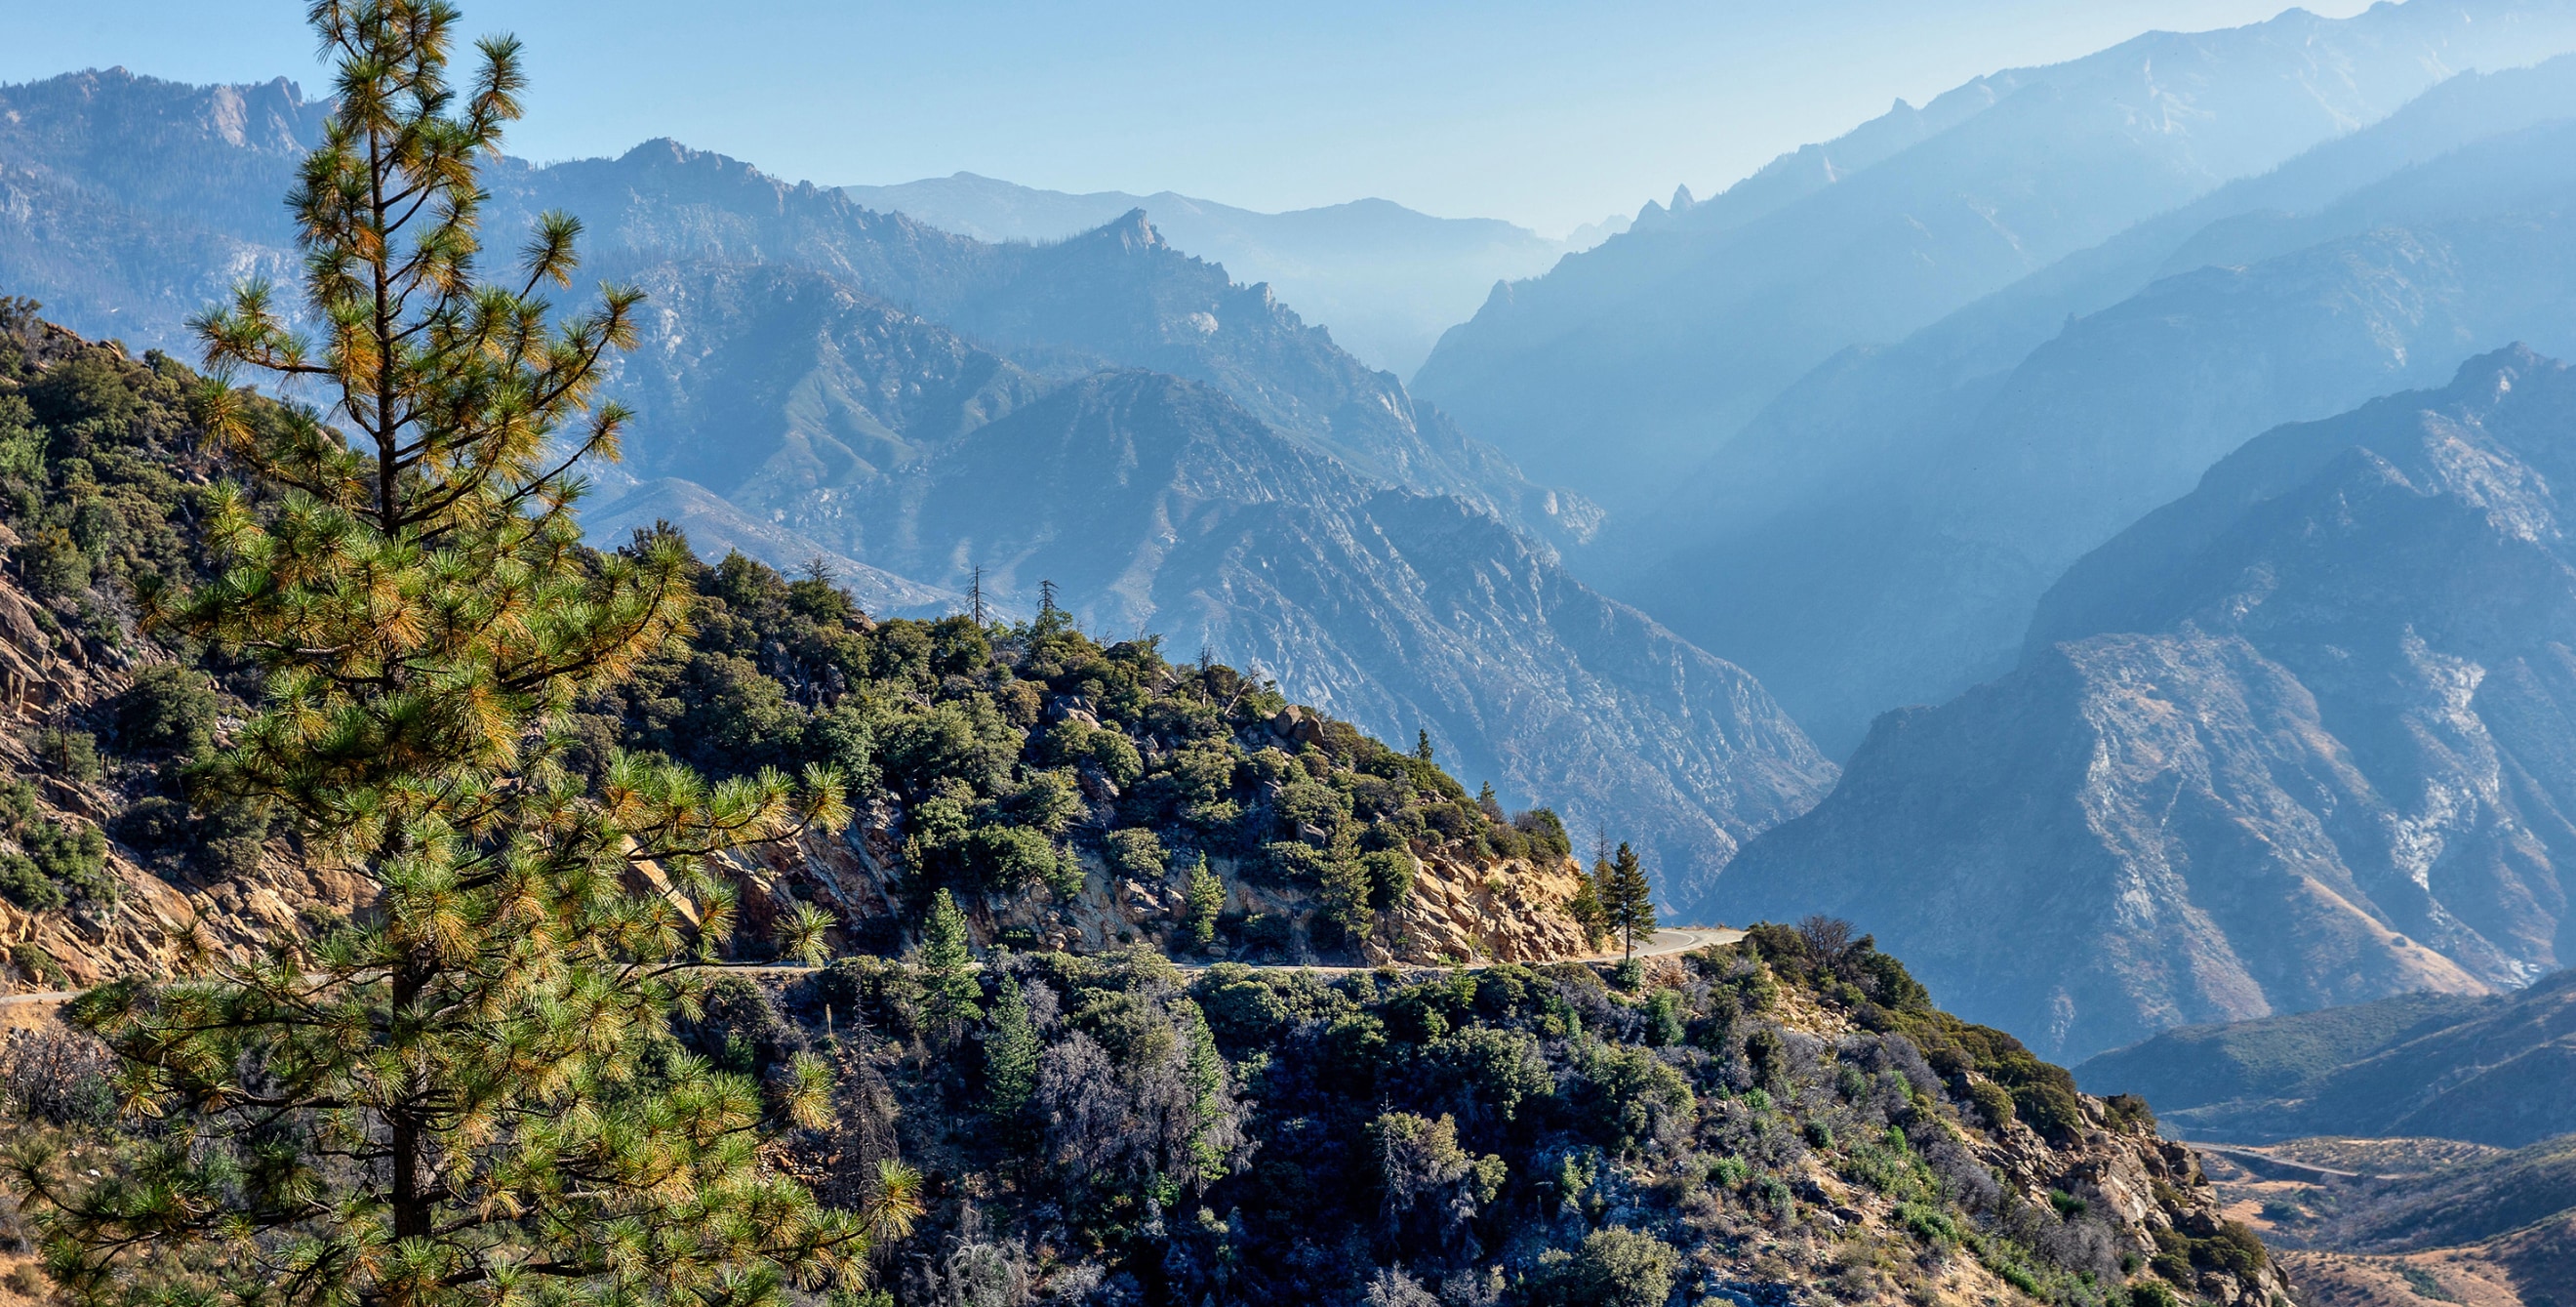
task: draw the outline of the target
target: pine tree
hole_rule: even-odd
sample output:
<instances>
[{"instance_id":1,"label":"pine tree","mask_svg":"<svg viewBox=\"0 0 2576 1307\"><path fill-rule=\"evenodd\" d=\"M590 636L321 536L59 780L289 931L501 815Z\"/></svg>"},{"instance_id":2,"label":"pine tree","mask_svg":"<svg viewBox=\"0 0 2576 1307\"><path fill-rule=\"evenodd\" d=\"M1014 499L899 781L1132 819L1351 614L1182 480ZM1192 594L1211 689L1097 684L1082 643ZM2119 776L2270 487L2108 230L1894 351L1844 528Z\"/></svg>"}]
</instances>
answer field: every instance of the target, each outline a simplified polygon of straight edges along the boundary
<instances>
[{"instance_id":1,"label":"pine tree","mask_svg":"<svg viewBox=\"0 0 2576 1307\"><path fill-rule=\"evenodd\" d=\"M982 1014L976 1002L981 992L975 978L966 919L945 887L936 891L926 921L918 960L926 990L927 1015L934 1024L952 1029L958 1024L979 1019Z\"/></svg>"},{"instance_id":2,"label":"pine tree","mask_svg":"<svg viewBox=\"0 0 2576 1307\"><path fill-rule=\"evenodd\" d=\"M1325 916L1354 941L1366 941L1373 932L1374 922L1370 894L1370 881L1366 867L1354 857L1327 857L1322 870L1320 892Z\"/></svg>"},{"instance_id":3,"label":"pine tree","mask_svg":"<svg viewBox=\"0 0 2576 1307\"><path fill-rule=\"evenodd\" d=\"M685 556L670 542L603 559L584 551L572 515L583 459L614 456L624 412L594 402L606 354L631 344L637 291L610 288L591 311L565 316L539 292L570 282L578 223L547 214L505 281L479 269L479 162L495 156L522 83L516 42L487 39L470 89L447 78L456 11L440 0L318 1L310 16L339 64L335 111L293 197L316 342L295 335L257 282L199 323L213 371L198 416L252 482L220 493L210 525L221 578L193 592L148 586L142 607L153 626L256 661L269 697L206 775L209 792L282 810L309 854L368 882L372 908L351 925L244 965L196 951L196 980L108 985L82 999L74 1014L119 1055L115 1094L126 1112L160 1120L109 1168L20 1150L11 1160L20 1195L43 1225L48 1266L76 1300L428 1307L522 1301L775 1303L785 1283L857 1289L869 1233L757 1159L764 1135L829 1113L829 1070L801 1057L776 1094L681 1052L667 1023L695 1006L735 918L710 854L847 819L829 770L708 785L683 769L615 756L596 786L566 764L568 706L686 629ZM298 384L321 408L280 407L228 384L242 367ZM787 914L781 945L812 953L830 919L806 907Z\"/></svg>"},{"instance_id":4,"label":"pine tree","mask_svg":"<svg viewBox=\"0 0 2576 1307\"><path fill-rule=\"evenodd\" d=\"M997 988L989 1028L983 1040L987 1112L1004 1121L1015 1119L1034 1091L1041 1045L1027 1001L1016 978L1005 974Z\"/></svg>"},{"instance_id":5,"label":"pine tree","mask_svg":"<svg viewBox=\"0 0 2576 1307\"><path fill-rule=\"evenodd\" d=\"M1567 913L1585 936L1588 946L1597 950L1608 929L1606 912L1600 891L1603 878L1600 873L1608 870L1605 864L1591 874L1578 874L1576 892L1567 904Z\"/></svg>"},{"instance_id":6,"label":"pine tree","mask_svg":"<svg viewBox=\"0 0 2576 1307\"><path fill-rule=\"evenodd\" d=\"M1185 890L1185 912L1191 940L1197 947L1204 948L1213 942L1226 895L1224 885L1209 867L1205 854L1200 854L1189 874Z\"/></svg>"},{"instance_id":7,"label":"pine tree","mask_svg":"<svg viewBox=\"0 0 2576 1307\"><path fill-rule=\"evenodd\" d=\"M1633 957L1634 945L1641 938L1651 940L1657 928L1651 888L1637 854L1627 842L1621 842L1610 868L1603 894L1605 914L1612 929L1621 939L1626 956Z\"/></svg>"},{"instance_id":8,"label":"pine tree","mask_svg":"<svg viewBox=\"0 0 2576 1307\"><path fill-rule=\"evenodd\" d=\"M1415 757L1426 763L1435 761L1434 747L1428 736L1427 729L1420 729L1418 733Z\"/></svg>"}]
</instances>

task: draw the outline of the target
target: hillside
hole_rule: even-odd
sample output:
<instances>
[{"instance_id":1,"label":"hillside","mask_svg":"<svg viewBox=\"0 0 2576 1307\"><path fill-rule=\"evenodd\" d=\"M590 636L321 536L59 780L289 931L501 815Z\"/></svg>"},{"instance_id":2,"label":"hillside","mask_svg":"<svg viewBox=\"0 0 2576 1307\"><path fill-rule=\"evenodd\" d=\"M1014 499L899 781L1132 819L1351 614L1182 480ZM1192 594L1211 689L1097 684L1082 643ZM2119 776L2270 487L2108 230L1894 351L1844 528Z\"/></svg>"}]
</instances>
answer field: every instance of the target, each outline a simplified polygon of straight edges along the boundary
<instances>
[{"instance_id":1,"label":"hillside","mask_svg":"<svg viewBox=\"0 0 2576 1307\"><path fill-rule=\"evenodd\" d=\"M867 209L905 214L931 226L991 243L1058 241L1108 224L1130 211L1141 210L1178 250L1227 268L1246 283L1265 283L1312 321L1331 330L1337 344L1377 369L1410 376L1448 327L1471 316L1495 282L1537 275L1573 246L1498 220L1437 218L1376 198L1282 213L1259 212L1166 191L1144 196L1112 191L1075 194L1037 189L963 172L894 185L841 188Z\"/></svg>"},{"instance_id":2,"label":"hillside","mask_svg":"<svg viewBox=\"0 0 2576 1307\"><path fill-rule=\"evenodd\" d=\"M1848 347L1890 342L2141 221L2388 114L2458 69L2522 66L2576 46L2576 14L2561 4L2500 0L2417 0L2331 21L2294 8L2260 25L2196 34L2156 32L2068 63L1983 76L1916 108L1903 103L1836 141L1787 157L1725 193L1566 259L1544 277L1499 288L1475 318L1450 332L1416 377L1419 389L1542 478L1571 485L1623 512L1658 498L1799 376Z\"/></svg>"},{"instance_id":3,"label":"hillside","mask_svg":"<svg viewBox=\"0 0 2576 1307\"><path fill-rule=\"evenodd\" d=\"M1654 1307L1671 1299L1869 1304L2270 1305L2287 1291L2268 1249L2226 1216L2189 1150L2157 1139L2141 1104L2089 1098L2003 1033L1959 1022L1932 1007L1898 962L1861 942L1767 926L1745 942L1635 968L1501 965L1478 971L1385 970L1337 977L1228 963L1184 973L1150 950L988 952L962 1018L934 1016L921 965L854 958L802 976L719 980L701 1016L677 1023L668 1049L757 1077L806 1052L831 1067L829 1124L786 1137L774 1160L829 1203L860 1204L888 1162L919 1170L923 1209L877 1272L898 1301L1245 1302L1492 1303ZM97 1057L73 1036L36 1030L0 1043L0 1088L13 1134L99 1123L95 1089L76 1073Z\"/></svg>"},{"instance_id":4,"label":"hillside","mask_svg":"<svg viewBox=\"0 0 2576 1307\"><path fill-rule=\"evenodd\" d=\"M2565 367L2517 350L2473 360L2446 389L2393 396L2329 421L2285 426L2212 468L2194 493L2159 510L2069 570L2043 601L2017 669L1946 704L1883 717L1825 804L1750 846L1721 882L1720 910L1739 917L1822 910L1852 916L1908 955L1966 1014L2032 1033L2035 1045L2075 1057L2193 1022L2237 1020L2429 989L2463 994L2523 984L2558 965L2563 862L2576 848L2563 819L2576 779L2563 763L2559 648L2576 617L2576 582L2552 487L2568 469L2576 390ZM1986 951L1983 923L2011 918L2026 946L2001 959Z\"/></svg>"},{"instance_id":5,"label":"hillside","mask_svg":"<svg viewBox=\"0 0 2576 1307\"><path fill-rule=\"evenodd\" d=\"M1011 931L1099 948L1150 938L1176 951L1350 961L1496 956L1539 961L1593 951L1564 908L1579 886L1567 832L1551 811L1505 814L1420 755L1396 752L1218 663L1168 663L1150 637L1101 646L1052 608L1021 624L873 619L824 576L791 581L738 553L696 571L695 635L648 660L629 684L580 705L571 720L585 766L603 770L619 750L673 756L717 777L823 761L842 768L863 818L844 836L737 862L747 920L819 898L836 908L842 950L900 949L930 894L945 887L970 907L985 939ZM0 911L12 927L14 983L37 986L173 965L178 943L159 934L203 915L219 947L253 950L355 909L350 878L308 866L299 837L260 811L191 791L189 771L260 691L254 671L160 644L136 624L135 580L197 575L208 559L195 529L222 468L184 414L192 373L163 355L141 362L38 321L26 301L7 301L0 325L0 515L10 576L0 579L0 659L22 728L0 746L14 767L0 789ZM1204 856L1223 896L1193 909L1184 893Z\"/></svg>"},{"instance_id":6,"label":"hillside","mask_svg":"<svg viewBox=\"0 0 2576 1307\"><path fill-rule=\"evenodd\" d=\"M730 859L740 911L724 957L761 962L767 919L802 902L835 912L829 969L728 979L653 1049L758 1076L800 1050L827 1059L831 1108L773 1154L829 1202L856 1202L894 1158L925 1171L924 1212L880 1270L912 1301L954 1291L1145 1303L1226 1294L1255 1304L1363 1297L1421 1305L1434 1284L1475 1301L1657 1304L1674 1289L1767 1301L1823 1283L1843 1302L2269 1303L2284 1287L2258 1239L2223 1218L2189 1151L2158 1140L2140 1103L2087 1098L2008 1035L1942 1014L1900 963L1834 923L1758 928L1746 943L1631 967L1527 966L1588 948L1563 912L1574 883L1566 830L1545 810L1506 815L1418 751L1399 753L1216 662L1171 663L1150 637L1100 644L1051 606L1020 623L870 618L824 573L792 580L737 554L692 572L694 631L573 706L569 767L608 768L622 749L671 755L718 777L814 760L840 766L861 817L846 834ZM371 906L306 862L299 832L188 784L191 765L235 729L256 672L159 646L133 619L136 579L199 575L207 484L226 472L185 420L186 367L80 340L10 300L0 327L0 515L13 539L0 589L0 660L29 735L2 745L0 894L14 985L59 985L190 964L168 936L193 916L213 949L294 953L300 935ZM22 1137L98 1139L100 1167L130 1156L84 1039L29 1020L0 1047L0 1107ZM895 961L921 903L943 891L965 904L984 957L962 1018L932 1016L923 961ZM1432 963L1505 958L1480 971L1254 969L1246 962ZM1181 973L1164 953L1238 960Z\"/></svg>"}]
</instances>

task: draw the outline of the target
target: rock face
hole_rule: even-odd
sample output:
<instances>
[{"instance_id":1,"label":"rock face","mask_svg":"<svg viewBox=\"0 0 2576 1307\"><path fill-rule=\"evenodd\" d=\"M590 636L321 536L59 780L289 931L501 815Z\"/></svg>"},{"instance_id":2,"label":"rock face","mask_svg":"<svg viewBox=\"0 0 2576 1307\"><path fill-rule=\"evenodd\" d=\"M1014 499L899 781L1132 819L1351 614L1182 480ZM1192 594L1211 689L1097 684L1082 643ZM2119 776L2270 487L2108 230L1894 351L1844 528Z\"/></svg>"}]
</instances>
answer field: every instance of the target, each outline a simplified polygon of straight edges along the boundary
<instances>
[{"instance_id":1,"label":"rock face","mask_svg":"<svg viewBox=\"0 0 2576 1307\"><path fill-rule=\"evenodd\" d=\"M1907 953L1946 1003L2074 1057L2189 1022L2248 1018L2423 989L2463 992L2523 984L2560 963L2571 943L2563 865L2576 854L2576 768L2564 744L2576 723L2576 572L2553 487L2576 475L2576 381L2564 367L2516 349L2472 361L2446 390L2400 394L2337 419L2277 429L2219 463L2193 494L2156 512L2077 564L2041 602L2019 668L1943 706L1882 717L1827 803L1751 846L1721 882L1719 902L1730 916L1848 915Z\"/></svg>"},{"instance_id":2,"label":"rock face","mask_svg":"<svg viewBox=\"0 0 2576 1307\"><path fill-rule=\"evenodd\" d=\"M1451 331L1416 377L1417 387L1544 479L1573 485L1624 512L1669 490L1673 476L1710 454L1783 387L1845 347L1897 340L1959 307L2232 179L2267 170L2305 148L2382 117L2459 68L2517 66L2576 46L2576 10L2507 0L2442 0L2379 7L2341 21L2292 10L2264 24L2201 34L2153 33L2076 61L1984 76L1916 108L1902 104L1837 141L1789 156L1714 199L1674 210L1651 208L1629 233L1562 262L1545 277L1500 288L1473 320Z\"/></svg>"}]
</instances>

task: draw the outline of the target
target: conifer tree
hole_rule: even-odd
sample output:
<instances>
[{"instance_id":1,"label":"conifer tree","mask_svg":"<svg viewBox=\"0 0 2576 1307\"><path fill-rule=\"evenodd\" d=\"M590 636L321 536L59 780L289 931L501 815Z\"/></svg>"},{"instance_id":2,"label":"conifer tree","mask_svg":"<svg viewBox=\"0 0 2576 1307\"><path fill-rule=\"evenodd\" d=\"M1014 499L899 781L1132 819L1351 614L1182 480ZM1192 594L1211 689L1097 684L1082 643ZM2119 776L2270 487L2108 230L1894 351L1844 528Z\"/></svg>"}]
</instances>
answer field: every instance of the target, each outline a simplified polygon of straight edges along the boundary
<instances>
[{"instance_id":1,"label":"conifer tree","mask_svg":"<svg viewBox=\"0 0 2576 1307\"><path fill-rule=\"evenodd\" d=\"M1633 957L1634 945L1641 937L1651 940L1657 928L1651 886L1631 845L1622 841L1611 864L1602 893L1605 913L1612 930L1620 937L1626 957Z\"/></svg>"},{"instance_id":2,"label":"conifer tree","mask_svg":"<svg viewBox=\"0 0 2576 1307\"><path fill-rule=\"evenodd\" d=\"M1592 873L1586 874L1579 873L1576 892L1566 905L1568 914L1583 933L1589 946L1597 950L1607 931L1607 914L1599 891L1608 867L1604 864Z\"/></svg>"},{"instance_id":3,"label":"conifer tree","mask_svg":"<svg viewBox=\"0 0 2576 1307\"><path fill-rule=\"evenodd\" d=\"M1004 1122L1016 1118L1034 1090L1042 1045L1024 995L1015 977L1005 974L999 984L993 1004L990 1025L983 1042L985 1065L986 1110Z\"/></svg>"},{"instance_id":4,"label":"conifer tree","mask_svg":"<svg viewBox=\"0 0 2576 1307\"><path fill-rule=\"evenodd\" d=\"M1213 942L1225 899L1224 885L1209 867L1206 857L1201 853L1189 873L1185 890L1185 906L1190 937L1195 946L1204 948Z\"/></svg>"},{"instance_id":5,"label":"conifer tree","mask_svg":"<svg viewBox=\"0 0 2576 1307\"><path fill-rule=\"evenodd\" d=\"M285 939L247 965L195 951L191 981L108 985L74 1012L117 1053L120 1107L161 1125L75 1167L26 1147L10 1158L20 1195L42 1223L48 1268L75 1300L404 1307L515 1302L767 1304L787 1285L857 1290L869 1233L757 1159L765 1135L828 1112L828 1070L801 1057L776 1093L680 1051L667 1022L694 1007L734 923L734 900L708 859L729 848L846 820L836 776L823 769L708 785L683 769L616 756L596 786L566 764L568 706L686 629L685 557L673 541L604 559L583 550L572 515L583 459L614 456L623 412L594 402L607 353L631 344L637 292L612 288L587 312L563 314L543 292L570 283L578 223L548 214L501 279L481 267L477 166L496 155L522 85L516 42L488 39L470 87L448 79L457 11L440 0L319 0L309 15L339 65L335 112L294 193L312 341L293 332L261 283L199 322L213 374L198 415L250 480L220 493L210 527L219 578L194 591L146 587L146 621L257 662L268 702L227 744L205 782L215 793L281 810L313 857L357 875L374 895L356 921L302 947ZM229 383L245 367L318 399L309 409L259 400ZM781 945L810 954L830 919L807 907L787 914Z\"/></svg>"},{"instance_id":6,"label":"conifer tree","mask_svg":"<svg viewBox=\"0 0 2576 1307\"><path fill-rule=\"evenodd\" d=\"M1370 899L1370 881L1366 867L1354 857L1329 857L1324 860L1321 872L1320 895L1325 916L1355 941L1365 941L1374 933L1373 909Z\"/></svg>"},{"instance_id":7,"label":"conifer tree","mask_svg":"<svg viewBox=\"0 0 2576 1307\"><path fill-rule=\"evenodd\" d=\"M946 1028L981 1018L982 1012L976 1001L981 992L975 978L966 919L947 888L938 888L926 918L918 960L925 987L927 1015L933 1023Z\"/></svg>"}]
</instances>

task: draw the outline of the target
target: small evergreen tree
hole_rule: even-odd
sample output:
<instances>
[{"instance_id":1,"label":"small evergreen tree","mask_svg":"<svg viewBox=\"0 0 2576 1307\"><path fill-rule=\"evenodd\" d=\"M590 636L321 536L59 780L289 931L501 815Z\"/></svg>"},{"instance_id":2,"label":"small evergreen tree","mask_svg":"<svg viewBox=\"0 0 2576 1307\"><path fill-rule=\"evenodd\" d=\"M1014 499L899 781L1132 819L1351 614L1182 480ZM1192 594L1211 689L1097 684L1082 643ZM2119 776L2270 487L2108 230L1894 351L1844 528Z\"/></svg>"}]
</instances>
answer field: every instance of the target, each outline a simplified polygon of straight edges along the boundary
<instances>
[{"instance_id":1,"label":"small evergreen tree","mask_svg":"<svg viewBox=\"0 0 2576 1307\"><path fill-rule=\"evenodd\" d=\"M1621 939L1625 956L1633 957L1635 943L1641 938L1651 940L1657 928L1651 886L1631 845L1622 841L1610 866L1601 894L1609 926Z\"/></svg>"},{"instance_id":2,"label":"small evergreen tree","mask_svg":"<svg viewBox=\"0 0 2576 1307\"><path fill-rule=\"evenodd\" d=\"M1017 1117L1035 1088L1041 1044L1025 997L1015 977L1005 974L996 990L989 1027L984 1038L986 1111L1007 1122Z\"/></svg>"},{"instance_id":3,"label":"small evergreen tree","mask_svg":"<svg viewBox=\"0 0 2576 1307\"><path fill-rule=\"evenodd\" d=\"M1597 951L1608 930L1607 915L1600 894L1601 876L1578 872L1576 892L1566 905L1567 913L1584 935L1589 946Z\"/></svg>"},{"instance_id":4,"label":"small evergreen tree","mask_svg":"<svg viewBox=\"0 0 2576 1307\"><path fill-rule=\"evenodd\" d=\"M945 887L936 891L925 924L918 960L925 989L926 1013L934 1024L953 1029L957 1024L978 1019L982 1014L976 1002L981 993L976 982L966 919Z\"/></svg>"},{"instance_id":5,"label":"small evergreen tree","mask_svg":"<svg viewBox=\"0 0 2576 1307\"><path fill-rule=\"evenodd\" d=\"M256 282L199 324L214 371L198 415L254 483L218 492L209 528L220 578L193 592L144 587L148 622L260 664L269 701L207 768L212 795L283 811L310 854L368 882L370 911L308 947L286 938L249 965L194 953L195 981L106 985L74 1012L116 1052L119 1104L161 1125L73 1166L29 1147L11 1157L19 1194L43 1224L48 1268L76 1300L392 1307L511 1303L776 1303L786 1283L858 1288L869 1232L759 1160L764 1134L825 1119L831 1078L820 1060L796 1057L774 1096L679 1049L668 1020L695 1008L735 918L710 854L846 820L836 776L815 768L800 789L774 773L711 786L681 768L616 756L597 785L566 764L568 707L686 629L685 555L673 544L603 559L584 551L572 513L583 458L614 455L623 412L594 402L607 353L631 344L637 292L611 288L592 312L564 317L539 291L570 282L578 223L547 214L505 281L478 268L479 162L496 156L522 84L516 42L490 39L470 90L447 77L457 10L440 0L316 0L310 17L339 63L334 113L293 197L316 342L290 332ZM303 385L320 409L262 403L224 380L243 366ZM781 946L811 957L830 918L806 907L786 915Z\"/></svg>"},{"instance_id":6,"label":"small evergreen tree","mask_svg":"<svg viewBox=\"0 0 2576 1307\"><path fill-rule=\"evenodd\" d=\"M1325 916L1354 941L1366 941L1373 932L1373 912L1370 900L1370 879L1366 867L1356 858L1341 857L1324 859L1321 875L1321 896Z\"/></svg>"},{"instance_id":7,"label":"small evergreen tree","mask_svg":"<svg viewBox=\"0 0 2576 1307\"><path fill-rule=\"evenodd\" d=\"M1434 747L1428 736L1427 729L1420 729L1418 733L1415 758L1427 763L1436 761Z\"/></svg>"},{"instance_id":8,"label":"small evergreen tree","mask_svg":"<svg viewBox=\"0 0 2576 1307\"><path fill-rule=\"evenodd\" d=\"M1210 868L1204 854L1200 854L1189 874L1185 891L1185 918L1191 940L1197 947L1204 948L1214 941L1219 916L1223 909L1226 894L1223 884Z\"/></svg>"}]
</instances>

